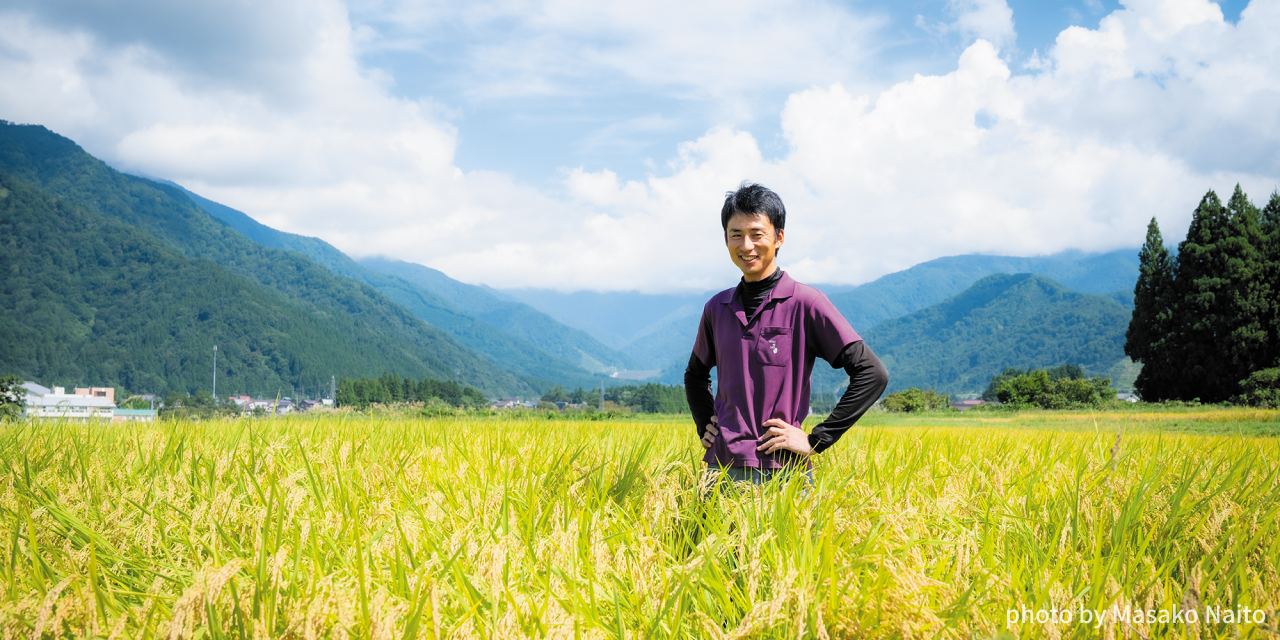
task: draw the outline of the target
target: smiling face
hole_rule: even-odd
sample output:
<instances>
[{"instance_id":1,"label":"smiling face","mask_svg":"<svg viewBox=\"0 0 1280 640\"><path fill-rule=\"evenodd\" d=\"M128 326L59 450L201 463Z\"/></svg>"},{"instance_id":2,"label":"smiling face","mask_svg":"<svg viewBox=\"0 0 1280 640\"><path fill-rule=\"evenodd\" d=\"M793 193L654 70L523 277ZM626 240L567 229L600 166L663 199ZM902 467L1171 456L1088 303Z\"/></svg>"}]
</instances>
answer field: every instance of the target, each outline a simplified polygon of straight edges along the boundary
<instances>
[{"instance_id":1,"label":"smiling face","mask_svg":"<svg viewBox=\"0 0 1280 640\"><path fill-rule=\"evenodd\" d=\"M733 263L742 271L745 281L754 282L771 275L776 269L776 251L783 245L785 230L776 230L766 215L735 213L730 219L726 227L726 245Z\"/></svg>"}]
</instances>

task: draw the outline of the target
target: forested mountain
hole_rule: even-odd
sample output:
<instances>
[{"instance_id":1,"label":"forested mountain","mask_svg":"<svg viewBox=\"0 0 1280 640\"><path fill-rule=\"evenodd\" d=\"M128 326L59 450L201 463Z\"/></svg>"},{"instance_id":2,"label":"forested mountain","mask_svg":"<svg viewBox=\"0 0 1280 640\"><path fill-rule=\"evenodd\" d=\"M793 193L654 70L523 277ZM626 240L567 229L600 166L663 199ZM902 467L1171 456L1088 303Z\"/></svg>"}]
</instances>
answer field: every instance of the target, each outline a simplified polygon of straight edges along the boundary
<instances>
[{"instance_id":1,"label":"forested mountain","mask_svg":"<svg viewBox=\"0 0 1280 640\"><path fill-rule=\"evenodd\" d=\"M664 329L680 319L693 315L695 324L704 304L714 292L695 294L645 294L634 291L579 291L566 293L548 289L504 289L501 293L523 302L567 325L585 331L613 349L624 350L639 339Z\"/></svg>"},{"instance_id":2,"label":"forested mountain","mask_svg":"<svg viewBox=\"0 0 1280 640\"><path fill-rule=\"evenodd\" d=\"M1044 368L1068 363L1081 365L1088 375L1109 376L1126 360L1123 348L1131 311L1112 297L1072 291L1044 276L1029 274L996 274L981 279L965 291L940 303L896 319L884 321L862 335L890 371L890 390L918 387L946 393L980 393L994 375L1007 367ZM848 382L822 364L818 367L824 386Z\"/></svg>"},{"instance_id":3,"label":"forested mountain","mask_svg":"<svg viewBox=\"0 0 1280 640\"><path fill-rule=\"evenodd\" d=\"M933 260L859 286L812 284L826 294L857 331L865 333L882 321L899 317L938 303L967 289L981 278L997 273L1033 273L1045 276L1076 292L1105 294L1132 309L1133 288L1137 278L1137 250L1124 250L1101 254L1065 253L1031 258L975 255L953 256ZM692 295L648 295L635 292L585 292L565 293L532 289L502 291L585 331L627 354L638 368L653 368L665 370L659 381L676 384L692 344L703 304L714 292Z\"/></svg>"},{"instance_id":4,"label":"forested mountain","mask_svg":"<svg viewBox=\"0 0 1280 640\"><path fill-rule=\"evenodd\" d=\"M590 373L611 366L623 366L625 358L600 344L588 335L565 326L526 305L501 300L481 288L455 281L440 272L417 265L396 261L375 259L358 262L322 240L284 232L262 225L246 214L183 189L184 193L198 206L254 241L267 246L301 253L337 274L366 283L430 324L447 332L460 342L495 363L514 372L570 386L596 384Z\"/></svg>"},{"instance_id":5,"label":"forested mountain","mask_svg":"<svg viewBox=\"0 0 1280 640\"><path fill-rule=\"evenodd\" d=\"M6 223L14 228L4 243L4 259L14 274L33 269L22 283L6 275L5 338L22 342L44 336L25 350L5 352L7 369L56 384L120 384L138 391L164 391L146 386L164 381L168 388L195 389L213 364L202 359L221 336L244 347L240 359L219 349L220 388L235 389L240 375L245 385L276 379L310 385L315 377L381 374L384 370L406 376L451 378L455 376L490 393L530 393L548 384L503 370L409 312L373 288L338 275L298 253L263 246L206 213L175 187L119 173L62 137L42 127L0 124L0 166L11 194L25 194L21 200L6 200ZM194 310L194 296L221 290L223 304L251 303L264 325L213 304L191 316L150 307L150 286L161 286L148 264L161 259L165 255L163 273L184 274L178 281L191 285L187 293L163 304L179 310ZM74 210L76 221L50 227L70 229L81 223L85 231L110 230L111 243L151 247L136 257L126 253L111 259L90 257L125 249L81 239L57 265L34 259L73 241L21 222L28 217L51 224ZM89 362L50 338L49 330L86 341L78 353L136 353L139 348L163 350L164 358ZM52 318L63 299L80 301L74 318L111 318L65 325ZM98 290L75 297L70 292L90 281ZM48 378L71 374L78 365L87 377L69 380ZM97 284L121 282L104 298ZM208 336L203 347L194 348L199 333ZM32 207L43 201L51 208L41 213ZM189 335L181 323L197 326ZM266 341L256 348L251 335ZM46 280L39 268L53 269Z\"/></svg>"},{"instance_id":6,"label":"forested mountain","mask_svg":"<svg viewBox=\"0 0 1280 640\"><path fill-rule=\"evenodd\" d=\"M417 264L385 258L369 258L358 261L367 269L393 277L438 295L466 314L509 335L514 336L593 373L608 367L628 368L632 365L626 356L606 346L584 331L572 328L524 303L500 298L488 289L453 280L440 271Z\"/></svg>"},{"instance_id":7,"label":"forested mountain","mask_svg":"<svg viewBox=\"0 0 1280 640\"><path fill-rule=\"evenodd\" d=\"M303 300L290 299L209 261L186 257L138 228L104 217L84 206L48 195L0 172L0 271L6 275L0 288L0 370L48 383L69 386L112 385L139 392L208 389L213 370L212 345L218 344L219 389L223 394L289 392L291 387L327 388L329 376L353 372L371 376L386 371L420 371L450 378L455 367L474 367L477 358L460 349L426 349L396 336L389 328L346 315L322 314ZM485 371L474 380L482 386L490 375L506 386L489 388L493 394L524 386L505 372Z\"/></svg>"},{"instance_id":8,"label":"forested mountain","mask_svg":"<svg viewBox=\"0 0 1280 640\"><path fill-rule=\"evenodd\" d=\"M1083 293L1106 294L1117 291L1132 292L1138 276L1138 251L1134 249L1101 254L1087 254L1068 252L1047 256L1026 258L1002 256L968 255L944 257L919 264L906 270L889 274L869 283L846 290L838 290L818 285L857 330L868 330L885 320L902 316L941 302L964 291L980 279L993 274L1031 273L1044 276L1071 290Z\"/></svg>"}]
</instances>

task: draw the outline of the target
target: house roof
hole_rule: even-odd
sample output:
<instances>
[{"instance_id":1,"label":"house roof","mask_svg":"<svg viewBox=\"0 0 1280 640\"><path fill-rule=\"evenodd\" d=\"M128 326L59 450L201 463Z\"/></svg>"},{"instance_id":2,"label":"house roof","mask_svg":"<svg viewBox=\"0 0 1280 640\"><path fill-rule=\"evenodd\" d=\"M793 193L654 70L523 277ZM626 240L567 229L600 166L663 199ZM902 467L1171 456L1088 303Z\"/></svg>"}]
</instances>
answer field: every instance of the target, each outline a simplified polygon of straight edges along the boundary
<instances>
[{"instance_id":1,"label":"house roof","mask_svg":"<svg viewBox=\"0 0 1280 640\"><path fill-rule=\"evenodd\" d=\"M114 403L107 398L102 397L68 394L60 395L49 394L41 396L28 395L27 402L27 407L74 407L107 408L115 408Z\"/></svg>"},{"instance_id":2,"label":"house roof","mask_svg":"<svg viewBox=\"0 0 1280 640\"><path fill-rule=\"evenodd\" d=\"M51 394L52 390L37 383L29 381L27 381L19 385L27 390L29 395L43 396Z\"/></svg>"}]
</instances>

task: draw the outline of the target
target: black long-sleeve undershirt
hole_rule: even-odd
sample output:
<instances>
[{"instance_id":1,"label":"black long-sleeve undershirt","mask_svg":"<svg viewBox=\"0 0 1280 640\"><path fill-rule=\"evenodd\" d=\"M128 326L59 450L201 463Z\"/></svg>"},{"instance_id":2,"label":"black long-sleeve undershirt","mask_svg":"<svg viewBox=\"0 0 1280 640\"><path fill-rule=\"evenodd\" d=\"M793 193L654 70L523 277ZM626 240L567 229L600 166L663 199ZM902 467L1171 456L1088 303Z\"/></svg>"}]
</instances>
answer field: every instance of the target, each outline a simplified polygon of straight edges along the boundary
<instances>
[{"instance_id":1,"label":"black long-sleeve undershirt","mask_svg":"<svg viewBox=\"0 0 1280 640\"><path fill-rule=\"evenodd\" d=\"M809 435L809 442L815 453L821 453L837 442L840 438L875 402L887 387L888 375L881 362L862 340L847 344L833 364L833 368L843 368L850 377L849 386L827 419L815 427ZM714 413L714 398L711 392L710 375L711 367L702 362L692 353L684 377L687 401L696 425L699 438L703 437Z\"/></svg>"}]
</instances>

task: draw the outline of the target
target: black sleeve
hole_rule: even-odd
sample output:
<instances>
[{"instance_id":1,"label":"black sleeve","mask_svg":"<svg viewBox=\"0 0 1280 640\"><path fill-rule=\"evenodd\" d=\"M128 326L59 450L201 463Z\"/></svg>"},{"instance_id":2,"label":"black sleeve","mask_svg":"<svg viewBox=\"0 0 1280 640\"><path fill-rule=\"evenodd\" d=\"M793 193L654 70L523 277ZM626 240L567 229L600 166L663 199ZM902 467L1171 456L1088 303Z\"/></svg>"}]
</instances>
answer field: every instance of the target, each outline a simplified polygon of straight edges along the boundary
<instances>
[{"instance_id":1,"label":"black sleeve","mask_svg":"<svg viewBox=\"0 0 1280 640\"><path fill-rule=\"evenodd\" d=\"M843 367L851 379L847 389L827 419L815 427L809 435L809 442L815 453L820 453L834 444L880 397L888 384L888 374L880 361L862 340L846 345L832 367Z\"/></svg>"},{"instance_id":2,"label":"black sleeve","mask_svg":"<svg viewBox=\"0 0 1280 640\"><path fill-rule=\"evenodd\" d=\"M710 367L701 362L697 355L692 353L684 375L684 384L687 402L694 420L699 438L705 435L706 425L710 423L711 418L714 414L714 398L711 392L711 386Z\"/></svg>"}]
</instances>

